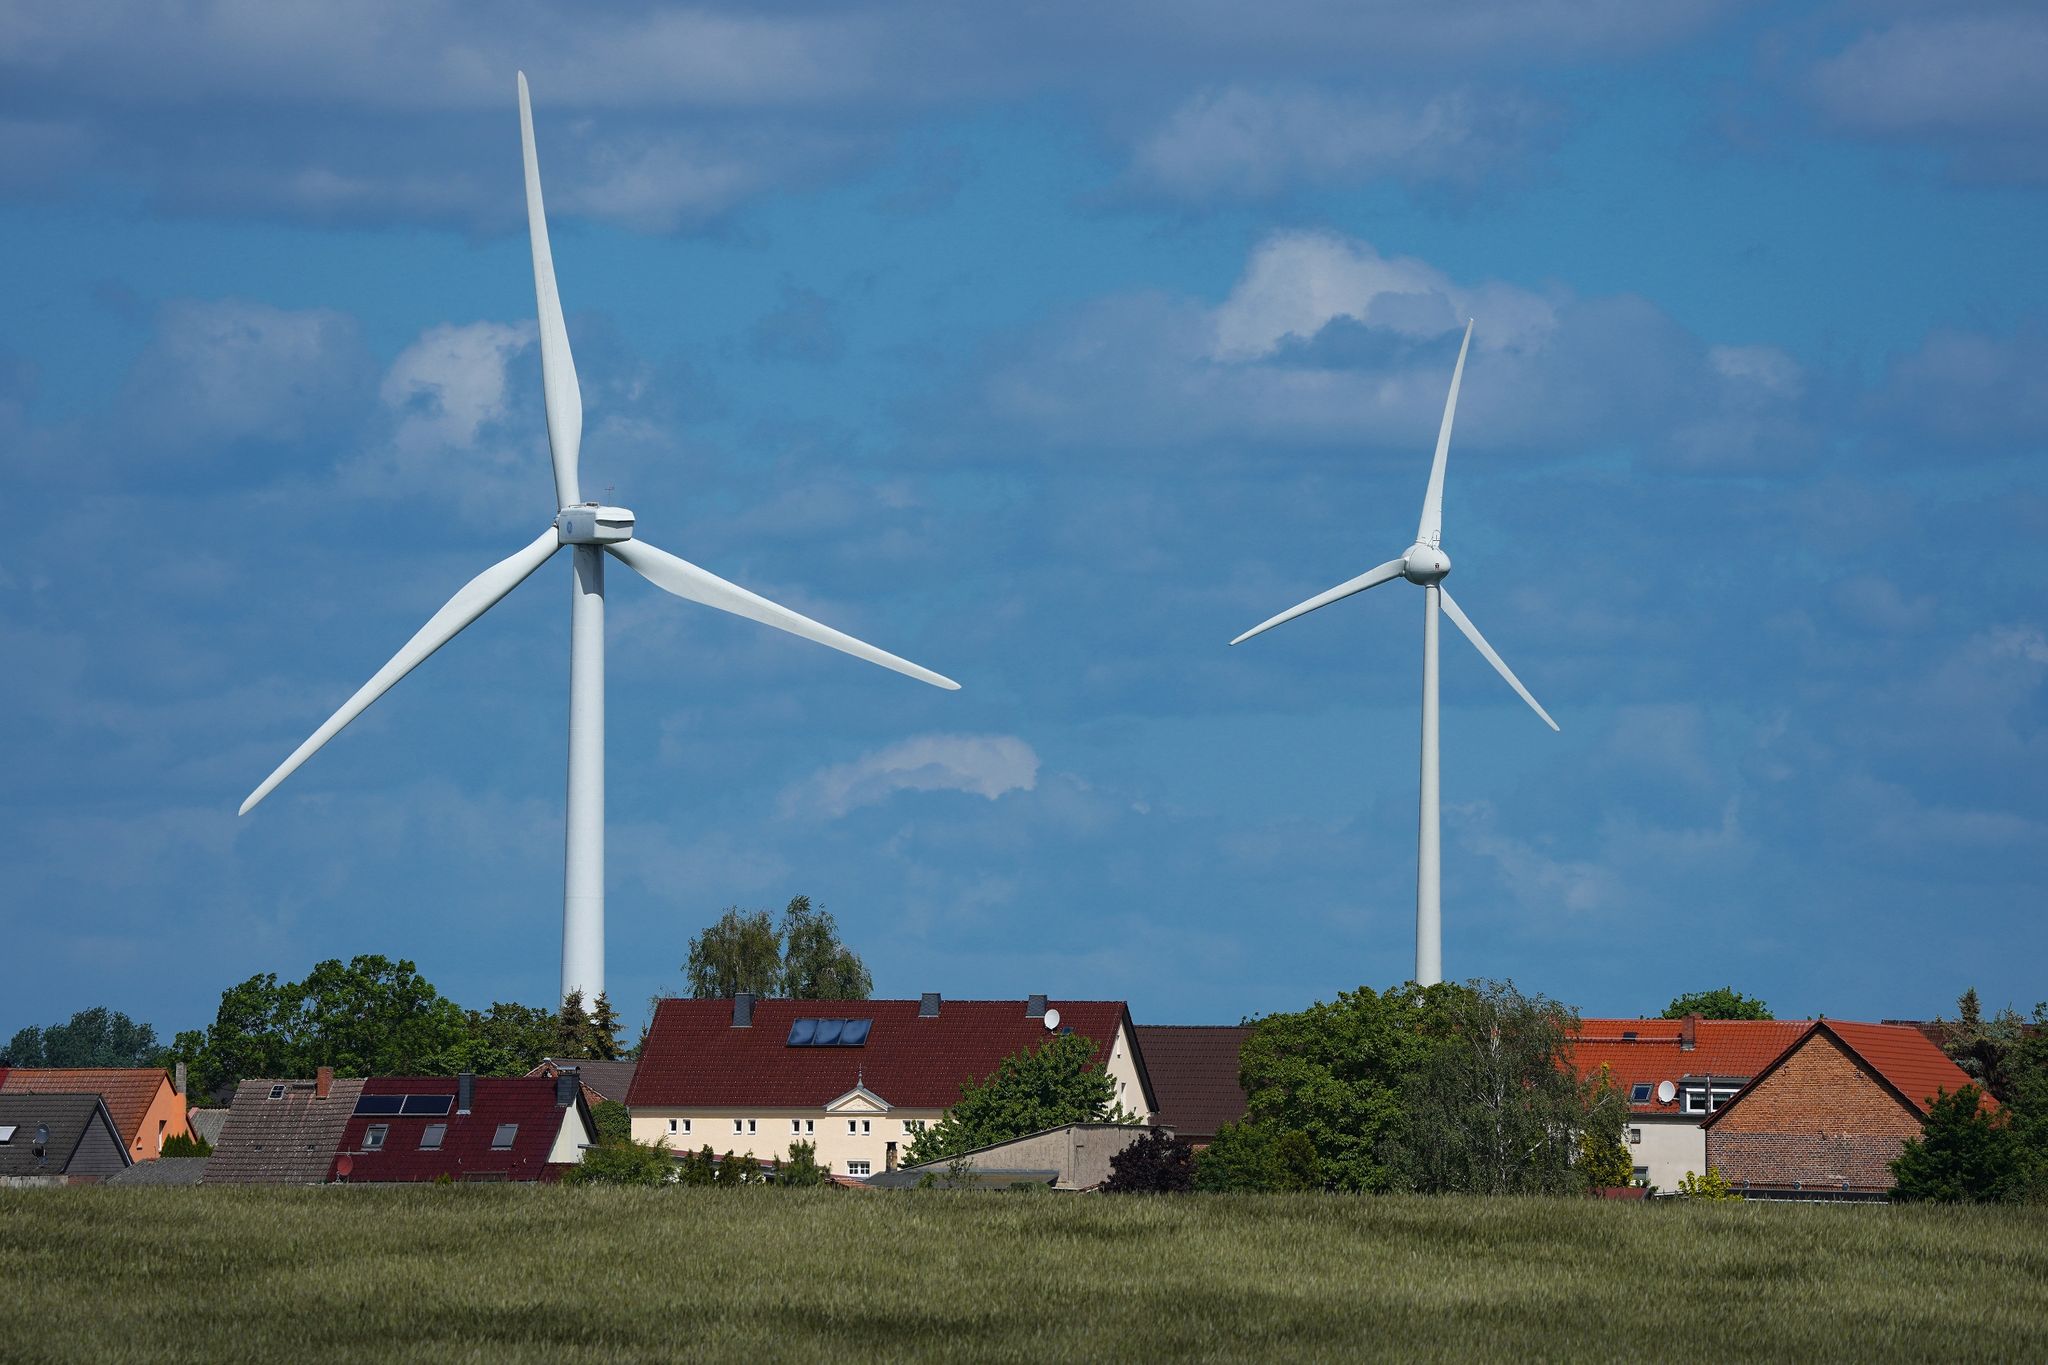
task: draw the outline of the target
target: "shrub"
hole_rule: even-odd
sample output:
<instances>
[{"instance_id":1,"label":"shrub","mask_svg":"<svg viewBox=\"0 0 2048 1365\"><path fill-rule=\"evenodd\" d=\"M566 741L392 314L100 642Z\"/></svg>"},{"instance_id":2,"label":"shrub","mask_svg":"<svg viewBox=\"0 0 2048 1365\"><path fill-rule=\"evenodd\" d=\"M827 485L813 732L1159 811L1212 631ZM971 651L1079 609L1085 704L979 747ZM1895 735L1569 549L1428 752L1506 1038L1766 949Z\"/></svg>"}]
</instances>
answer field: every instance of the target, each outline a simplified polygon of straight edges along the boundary
<instances>
[{"instance_id":1,"label":"shrub","mask_svg":"<svg viewBox=\"0 0 2048 1365\"><path fill-rule=\"evenodd\" d=\"M1111 1158L1111 1175L1104 1187L1106 1191L1118 1193L1187 1193L1194 1189L1195 1160L1192 1148L1186 1141L1154 1129Z\"/></svg>"},{"instance_id":2,"label":"shrub","mask_svg":"<svg viewBox=\"0 0 2048 1365\"><path fill-rule=\"evenodd\" d=\"M2028 1157L2004 1110L1984 1110L1978 1086L1966 1084L1952 1094L1938 1091L1918 1139L1909 1139L1890 1168L1895 1181L1893 1199L1903 1202L1928 1201L1951 1203L2001 1202L2018 1198L2028 1186Z\"/></svg>"},{"instance_id":3,"label":"shrub","mask_svg":"<svg viewBox=\"0 0 2048 1365\"><path fill-rule=\"evenodd\" d=\"M1743 1196L1736 1191L1716 1168L1710 1166L1704 1176L1689 1171L1681 1178L1677 1190L1678 1195L1685 1198L1712 1202L1739 1201Z\"/></svg>"},{"instance_id":4,"label":"shrub","mask_svg":"<svg viewBox=\"0 0 2048 1365\"><path fill-rule=\"evenodd\" d=\"M816 1162L816 1145L812 1142L798 1141L790 1145L788 1157L781 1165L777 1175L777 1185L795 1188L820 1186L825 1183L825 1170Z\"/></svg>"},{"instance_id":5,"label":"shrub","mask_svg":"<svg viewBox=\"0 0 2048 1365\"><path fill-rule=\"evenodd\" d=\"M164 1158L194 1157L205 1157L212 1153L212 1146L202 1137L195 1134L172 1135L164 1141L160 1154Z\"/></svg>"},{"instance_id":6,"label":"shrub","mask_svg":"<svg viewBox=\"0 0 2048 1365\"><path fill-rule=\"evenodd\" d=\"M582 1161L564 1173L564 1183L576 1185L589 1184L608 1184L638 1186L661 1186L676 1180L675 1164L665 1143L645 1144L629 1140L604 1144L586 1149Z\"/></svg>"},{"instance_id":7,"label":"shrub","mask_svg":"<svg viewBox=\"0 0 2048 1365\"><path fill-rule=\"evenodd\" d=\"M603 1100L593 1107L591 1112L597 1131L597 1141L602 1145L611 1145L632 1140L630 1114L624 1105L615 1100Z\"/></svg>"}]
</instances>

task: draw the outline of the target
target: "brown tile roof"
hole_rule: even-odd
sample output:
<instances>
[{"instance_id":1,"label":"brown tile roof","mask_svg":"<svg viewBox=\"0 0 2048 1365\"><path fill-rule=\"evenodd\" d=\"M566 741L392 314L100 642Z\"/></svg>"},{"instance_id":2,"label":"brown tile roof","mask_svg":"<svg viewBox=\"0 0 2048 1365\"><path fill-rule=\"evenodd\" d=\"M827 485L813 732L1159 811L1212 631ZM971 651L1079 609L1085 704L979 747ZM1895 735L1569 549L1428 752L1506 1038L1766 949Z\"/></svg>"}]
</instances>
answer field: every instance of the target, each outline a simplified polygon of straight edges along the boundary
<instances>
[{"instance_id":1,"label":"brown tile roof","mask_svg":"<svg viewBox=\"0 0 2048 1365\"><path fill-rule=\"evenodd\" d=\"M1915 1026L1824 1020L1809 1025L1809 1034L1765 1068L1701 1125L1710 1128L1813 1035L1825 1032L1865 1064L1917 1114L1924 1118L1937 1091L1953 1092L1975 1082ZM1996 1103L1987 1095L1980 1097L1980 1107L1991 1108Z\"/></svg>"},{"instance_id":2,"label":"brown tile roof","mask_svg":"<svg viewBox=\"0 0 2048 1365\"><path fill-rule=\"evenodd\" d=\"M247 1079L238 1086L228 1119L204 1171L205 1184L323 1184L365 1082L361 1078L333 1080L328 1097L316 1098L314 1080ZM274 1088L285 1087L277 1099L271 1099Z\"/></svg>"},{"instance_id":3,"label":"brown tile roof","mask_svg":"<svg viewBox=\"0 0 2048 1365\"><path fill-rule=\"evenodd\" d=\"M1745 1082L1760 1074L1813 1026L1805 1021L1695 1020L1695 1046L1689 1051L1681 1047L1683 1020L1606 1018L1582 1020L1572 1048L1572 1062L1581 1075L1592 1080L1603 1073L1627 1095L1641 1083L1652 1086L1647 1101L1630 1103L1632 1114L1680 1116L1681 1094L1664 1103L1656 1098L1656 1084L1667 1079L1677 1083L1687 1077L1708 1077Z\"/></svg>"},{"instance_id":4,"label":"brown tile roof","mask_svg":"<svg viewBox=\"0 0 2048 1365\"><path fill-rule=\"evenodd\" d=\"M103 1099L125 1145L135 1144L148 1111L161 1089L171 1086L167 1072L154 1068L111 1068L33 1069L19 1068L10 1070L0 1085L0 1093L13 1094L43 1093L97 1094Z\"/></svg>"},{"instance_id":5,"label":"brown tile roof","mask_svg":"<svg viewBox=\"0 0 2048 1365\"><path fill-rule=\"evenodd\" d=\"M1134 1029L1159 1108L1159 1122L1181 1137L1196 1140L1212 1139L1223 1124L1242 1120L1248 1103L1240 1084L1240 1050L1251 1026L1181 1026L1141 1025Z\"/></svg>"},{"instance_id":6,"label":"brown tile roof","mask_svg":"<svg viewBox=\"0 0 2048 1365\"><path fill-rule=\"evenodd\" d=\"M543 1075L553 1076L562 1070L573 1068L577 1070L584 1088L598 1099L625 1103L637 1065L633 1060L610 1061L561 1058L544 1058L541 1064L525 1074L530 1076Z\"/></svg>"},{"instance_id":7,"label":"brown tile roof","mask_svg":"<svg viewBox=\"0 0 2048 1365\"><path fill-rule=\"evenodd\" d=\"M1048 1037L1043 1018L1029 1016L1024 1000L944 1000L936 1017L920 1017L920 1000L825 1001L766 999L754 1003L751 1027L732 1027L733 1000L672 998L659 1001L627 1101L631 1108L759 1106L773 1108L822 1106L853 1089L857 1080L892 1106L942 1111L958 1101L963 1082L982 1082L1007 1056L1037 1047ZM1122 1001L1051 1001L1062 1026L1096 1043L1096 1060L1105 1062L1128 1013ZM862 1047L792 1047L786 1042L798 1018L842 1018L871 1020L871 1031ZM1150 1095L1132 1096L1132 1109L1149 1103Z\"/></svg>"}]
</instances>

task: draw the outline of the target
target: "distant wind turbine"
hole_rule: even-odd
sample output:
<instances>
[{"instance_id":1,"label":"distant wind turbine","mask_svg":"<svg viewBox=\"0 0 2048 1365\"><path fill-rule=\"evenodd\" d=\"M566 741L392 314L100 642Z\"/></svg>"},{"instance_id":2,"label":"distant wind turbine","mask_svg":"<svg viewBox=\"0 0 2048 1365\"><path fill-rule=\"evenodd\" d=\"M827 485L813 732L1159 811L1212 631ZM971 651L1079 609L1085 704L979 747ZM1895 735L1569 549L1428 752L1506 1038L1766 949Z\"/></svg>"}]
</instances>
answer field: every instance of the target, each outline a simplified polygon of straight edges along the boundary
<instances>
[{"instance_id":1,"label":"distant wind turbine","mask_svg":"<svg viewBox=\"0 0 2048 1365\"><path fill-rule=\"evenodd\" d=\"M1231 641L1232 646L1336 601L1402 577L1424 589L1425 603L1415 979L1419 985L1432 985L1441 982L1441 870L1439 821L1438 604L1501 676L1554 732L1559 728L1441 585L1452 565L1441 547L1443 484L1455 410L1472 329L1469 319L1446 403L1415 541L1403 555L1319 594L1267 620Z\"/></svg>"},{"instance_id":2,"label":"distant wind turbine","mask_svg":"<svg viewBox=\"0 0 2048 1365\"><path fill-rule=\"evenodd\" d=\"M573 547L570 695L561 991L564 997L581 990L587 1008L603 990L604 834L604 553L610 554L668 593L786 631L944 689L958 690L956 682L776 604L635 537L632 511L582 500L577 479L583 409L557 288L543 204L526 77L518 75L526 200L537 302L544 398L558 509L551 525L528 546L476 576L450 599L387 663L252 792L239 808L244 815L397 682L509 593L563 546Z\"/></svg>"}]
</instances>

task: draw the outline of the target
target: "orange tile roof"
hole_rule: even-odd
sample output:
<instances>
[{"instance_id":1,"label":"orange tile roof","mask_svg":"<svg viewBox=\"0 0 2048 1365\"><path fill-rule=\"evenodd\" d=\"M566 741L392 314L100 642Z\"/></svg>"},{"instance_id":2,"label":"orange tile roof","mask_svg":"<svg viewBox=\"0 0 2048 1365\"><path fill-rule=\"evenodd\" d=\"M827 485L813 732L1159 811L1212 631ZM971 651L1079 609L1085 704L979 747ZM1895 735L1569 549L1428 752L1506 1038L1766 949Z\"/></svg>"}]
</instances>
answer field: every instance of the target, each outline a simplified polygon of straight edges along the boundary
<instances>
[{"instance_id":1,"label":"orange tile roof","mask_svg":"<svg viewBox=\"0 0 2048 1365\"><path fill-rule=\"evenodd\" d=\"M1829 1031L1908 1100L1923 1117L1927 1113L1938 1090L1953 1093L1973 1080L1917 1027L1907 1026L1825 1021Z\"/></svg>"},{"instance_id":2,"label":"orange tile roof","mask_svg":"<svg viewBox=\"0 0 2048 1365\"><path fill-rule=\"evenodd\" d=\"M1686 1077L1709 1077L1746 1082L1763 1071L1813 1026L1805 1021L1697 1020L1693 1050L1681 1047L1682 1019L1581 1019L1571 1058L1581 1075L1591 1080L1605 1069L1612 1082L1626 1092L1636 1084L1652 1085L1649 1101L1630 1104L1632 1114L1680 1116L1680 1097L1666 1103L1656 1100L1655 1083L1665 1080L1679 1081Z\"/></svg>"},{"instance_id":3,"label":"orange tile roof","mask_svg":"<svg viewBox=\"0 0 2048 1365\"><path fill-rule=\"evenodd\" d=\"M103 1099L125 1145L136 1143L144 1120L161 1087L170 1085L169 1075L160 1068L18 1068L7 1071L0 1093L68 1093L97 1094Z\"/></svg>"}]
</instances>

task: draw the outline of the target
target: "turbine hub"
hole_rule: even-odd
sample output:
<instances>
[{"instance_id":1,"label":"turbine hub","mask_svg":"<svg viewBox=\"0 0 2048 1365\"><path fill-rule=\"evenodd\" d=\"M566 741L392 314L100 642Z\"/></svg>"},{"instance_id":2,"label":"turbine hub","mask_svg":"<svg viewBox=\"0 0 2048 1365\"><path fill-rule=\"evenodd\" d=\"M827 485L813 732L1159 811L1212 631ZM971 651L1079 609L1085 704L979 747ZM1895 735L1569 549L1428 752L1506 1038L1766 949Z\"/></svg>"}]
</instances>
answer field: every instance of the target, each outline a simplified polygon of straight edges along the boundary
<instances>
[{"instance_id":1,"label":"turbine hub","mask_svg":"<svg viewBox=\"0 0 2048 1365\"><path fill-rule=\"evenodd\" d=\"M1439 548L1419 542L1412 546L1403 559L1402 574L1408 581L1421 585L1433 585L1441 582L1451 570L1451 561Z\"/></svg>"},{"instance_id":2,"label":"turbine hub","mask_svg":"<svg viewBox=\"0 0 2048 1365\"><path fill-rule=\"evenodd\" d=\"M555 522L559 543L565 545L601 545L632 540L635 522L634 513L628 509L591 503L581 503L561 509Z\"/></svg>"}]
</instances>

